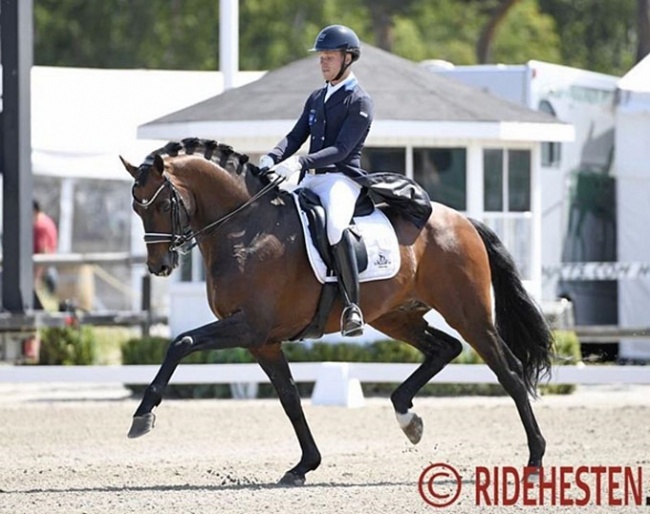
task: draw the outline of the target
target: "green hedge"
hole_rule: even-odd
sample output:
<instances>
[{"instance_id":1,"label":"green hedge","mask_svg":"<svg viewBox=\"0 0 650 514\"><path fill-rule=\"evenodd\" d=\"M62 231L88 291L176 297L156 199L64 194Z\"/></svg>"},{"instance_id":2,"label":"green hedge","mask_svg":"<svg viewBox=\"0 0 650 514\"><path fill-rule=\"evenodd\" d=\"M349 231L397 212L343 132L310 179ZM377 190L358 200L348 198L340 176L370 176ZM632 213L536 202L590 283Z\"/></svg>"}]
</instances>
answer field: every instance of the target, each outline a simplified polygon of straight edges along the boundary
<instances>
[{"instance_id":1,"label":"green hedge","mask_svg":"<svg viewBox=\"0 0 650 514\"><path fill-rule=\"evenodd\" d=\"M554 347L553 347L555 358L552 365L573 365L581 361L581 350L579 340L575 332L563 330L554 331ZM550 385L543 385L539 388L542 395L547 394L571 394L575 389L575 385L569 384L552 384Z\"/></svg>"},{"instance_id":2,"label":"green hedge","mask_svg":"<svg viewBox=\"0 0 650 514\"><path fill-rule=\"evenodd\" d=\"M39 332L40 343L39 360L39 364L46 365L90 365L95 363L97 355L97 348L93 328L89 326L84 326L78 327L71 326L67 327L53 327L41 329Z\"/></svg>"},{"instance_id":3,"label":"green hedge","mask_svg":"<svg viewBox=\"0 0 650 514\"><path fill-rule=\"evenodd\" d=\"M422 361L421 353L409 345L391 340L385 340L369 344L345 343L284 343L283 348L289 362L316 362L323 361L346 362L379 362L418 363ZM169 343L167 339L158 337L130 339L122 347L123 364L162 364ZM428 396L473 395L501 395L505 394L500 384L427 384L418 394ZM166 397L191 398L230 398L231 394L229 385L178 385L170 384L166 392ZM250 363L255 361L247 350L239 349L227 349L218 351L200 352L192 354L183 360L184 363ZM572 363L580 359L580 349L577 337L571 332L557 332L556 337L556 350L562 362ZM363 383L362 387L366 396L378 395L385 396L390 394L399 384L371 383ZM464 364L474 364L483 362L472 349L467 348L452 362ZM550 385L540 387L542 394L566 394L573 391L574 385ZM274 397L275 393L270 384L260 384L259 397ZM302 383L297 385L302 396L309 397L313 388L313 383ZM143 392L144 386L130 386L135 393Z\"/></svg>"}]
</instances>

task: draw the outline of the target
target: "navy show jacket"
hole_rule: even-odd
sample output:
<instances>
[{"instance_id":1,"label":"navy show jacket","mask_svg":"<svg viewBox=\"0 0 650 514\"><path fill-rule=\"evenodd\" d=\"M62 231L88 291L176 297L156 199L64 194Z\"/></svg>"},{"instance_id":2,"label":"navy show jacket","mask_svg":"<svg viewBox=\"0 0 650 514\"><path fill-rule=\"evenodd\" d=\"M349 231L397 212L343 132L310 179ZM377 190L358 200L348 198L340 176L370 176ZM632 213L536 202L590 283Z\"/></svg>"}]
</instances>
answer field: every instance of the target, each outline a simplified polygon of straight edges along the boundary
<instances>
[{"instance_id":1,"label":"navy show jacket","mask_svg":"<svg viewBox=\"0 0 650 514\"><path fill-rule=\"evenodd\" d=\"M324 102L327 86L313 92L306 101L303 111L292 130L269 154L277 163L294 154L310 136L309 155L299 157L302 168L300 180L304 177L306 170L312 169L319 173L338 171L343 173L351 178L360 177L366 174L361 168L361 152L373 118L373 103L371 98L354 78L332 94L328 100Z\"/></svg>"}]
</instances>

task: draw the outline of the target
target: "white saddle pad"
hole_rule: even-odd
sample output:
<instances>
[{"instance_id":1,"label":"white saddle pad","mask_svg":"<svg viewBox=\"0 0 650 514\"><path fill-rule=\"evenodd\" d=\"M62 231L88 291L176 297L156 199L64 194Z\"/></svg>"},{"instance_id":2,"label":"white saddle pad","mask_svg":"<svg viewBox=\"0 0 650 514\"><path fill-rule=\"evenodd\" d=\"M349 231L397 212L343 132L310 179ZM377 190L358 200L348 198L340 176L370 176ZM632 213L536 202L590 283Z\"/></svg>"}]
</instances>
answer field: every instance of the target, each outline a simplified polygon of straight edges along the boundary
<instances>
[{"instance_id":1,"label":"white saddle pad","mask_svg":"<svg viewBox=\"0 0 650 514\"><path fill-rule=\"evenodd\" d=\"M380 210L375 209L371 215L354 218L355 229L362 237L368 253L368 268L359 275L360 282L366 282L375 280L390 279L396 275L400 267L400 257L399 246L395 232L387 217ZM309 228L309 220L300 207L297 195L292 193L296 207L299 213L307 252L310 263L316 277L321 283L338 281L335 275L327 275L327 268L312 240Z\"/></svg>"}]
</instances>

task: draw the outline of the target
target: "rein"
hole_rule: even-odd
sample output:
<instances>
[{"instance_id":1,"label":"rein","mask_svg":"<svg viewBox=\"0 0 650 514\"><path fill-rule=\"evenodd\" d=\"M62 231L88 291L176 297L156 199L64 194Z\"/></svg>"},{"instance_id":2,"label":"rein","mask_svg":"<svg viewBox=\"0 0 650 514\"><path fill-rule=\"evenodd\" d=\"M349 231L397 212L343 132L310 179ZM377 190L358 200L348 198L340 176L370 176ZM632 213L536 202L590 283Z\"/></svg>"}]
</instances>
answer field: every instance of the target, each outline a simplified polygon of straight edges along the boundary
<instances>
[{"instance_id":1,"label":"rein","mask_svg":"<svg viewBox=\"0 0 650 514\"><path fill-rule=\"evenodd\" d=\"M180 194L166 174L162 183L151 198L140 201L136 199L132 189L133 200L138 205L145 209L149 208L163 189L169 188L171 192L171 207L172 233L145 233L144 240L146 244L153 244L169 242L169 251L185 255L198 245L198 237L211 230L220 226L273 189L286 179L282 177L277 177L244 203L227 214L196 231L187 228L182 230L183 226L187 227L189 220L189 214ZM181 222L179 205L184 210L186 220L185 225Z\"/></svg>"}]
</instances>

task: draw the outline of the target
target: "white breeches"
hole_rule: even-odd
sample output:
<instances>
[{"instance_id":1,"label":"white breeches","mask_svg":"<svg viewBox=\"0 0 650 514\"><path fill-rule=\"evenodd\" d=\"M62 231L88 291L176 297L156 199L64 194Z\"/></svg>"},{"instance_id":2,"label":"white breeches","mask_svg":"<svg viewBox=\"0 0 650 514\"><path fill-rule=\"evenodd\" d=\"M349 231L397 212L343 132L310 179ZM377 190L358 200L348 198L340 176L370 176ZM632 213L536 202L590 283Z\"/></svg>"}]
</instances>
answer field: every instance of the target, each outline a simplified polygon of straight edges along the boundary
<instances>
[{"instance_id":1,"label":"white breeches","mask_svg":"<svg viewBox=\"0 0 650 514\"><path fill-rule=\"evenodd\" d=\"M326 173L317 175L306 174L300 185L309 189L318 195L327 213L327 231L328 239L331 245L337 244L341 239L343 232L349 225L353 215L356 201L361 191L361 186L342 173Z\"/></svg>"}]
</instances>

